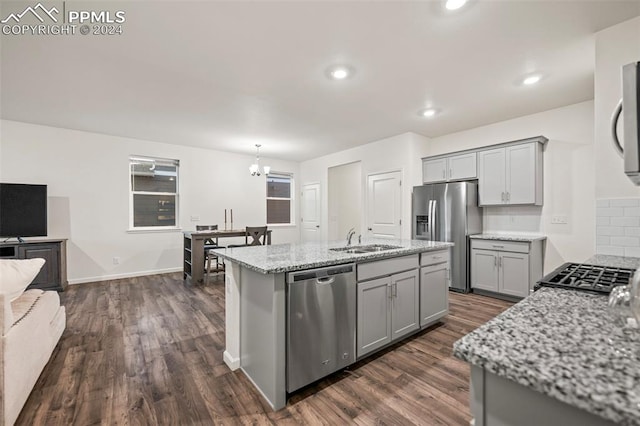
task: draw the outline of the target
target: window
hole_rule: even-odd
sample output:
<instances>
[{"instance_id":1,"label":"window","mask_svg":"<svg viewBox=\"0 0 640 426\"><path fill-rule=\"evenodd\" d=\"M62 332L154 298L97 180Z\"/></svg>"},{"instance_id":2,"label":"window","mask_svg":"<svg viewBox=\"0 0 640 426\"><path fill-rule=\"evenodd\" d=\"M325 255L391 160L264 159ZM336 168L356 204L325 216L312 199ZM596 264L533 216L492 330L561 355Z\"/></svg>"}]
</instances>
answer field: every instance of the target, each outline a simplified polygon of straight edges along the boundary
<instances>
[{"instance_id":1,"label":"window","mask_svg":"<svg viewBox=\"0 0 640 426\"><path fill-rule=\"evenodd\" d=\"M129 162L130 168L130 229L150 229L173 228L177 227L178 221L178 178L179 160L137 157L131 157Z\"/></svg>"},{"instance_id":2,"label":"window","mask_svg":"<svg viewBox=\"0 0 640 426\"><path fill-rule=\"evenodd\" d=\"M267 225L292 225L293 221L292 208L293 204L292 202L293 176L289 174L279 173L269 173L266 178L267 184Z\"/></svg>"}]
</instances>

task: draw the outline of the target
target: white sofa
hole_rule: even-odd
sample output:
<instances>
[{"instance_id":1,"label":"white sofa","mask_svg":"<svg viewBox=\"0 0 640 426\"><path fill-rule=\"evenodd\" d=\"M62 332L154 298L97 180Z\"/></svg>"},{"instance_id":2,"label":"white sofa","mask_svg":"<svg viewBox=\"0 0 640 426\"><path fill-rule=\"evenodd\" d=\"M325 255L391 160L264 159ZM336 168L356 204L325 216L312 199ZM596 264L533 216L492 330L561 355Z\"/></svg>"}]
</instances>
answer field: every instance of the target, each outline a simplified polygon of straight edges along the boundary
<instances>
[{"instance_id":1,"label":"white sofa","mask_svg":"<svg viewBox=\"0 0 640 426\"><path fill-rule=\"evenodd\" d=\"M9 426L14 424L38 378L48 361L65 328L66 323L65 308L61 306L58 293L54 291L28 290L12 301L8 295L0 293L0 329L2 333L0 349L0 416L2 426Z\"/></svg>"}]
</instances>

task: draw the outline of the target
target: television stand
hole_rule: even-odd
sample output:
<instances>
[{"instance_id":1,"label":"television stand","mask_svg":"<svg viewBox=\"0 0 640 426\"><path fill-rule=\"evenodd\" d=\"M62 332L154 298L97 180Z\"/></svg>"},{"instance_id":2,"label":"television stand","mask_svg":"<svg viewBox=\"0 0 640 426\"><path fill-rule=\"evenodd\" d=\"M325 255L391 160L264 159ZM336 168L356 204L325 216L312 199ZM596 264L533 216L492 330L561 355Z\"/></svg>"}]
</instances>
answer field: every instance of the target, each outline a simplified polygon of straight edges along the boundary
<instances>
[{"instance_id":1,"label":"television stand","mask_svg":"<svg viewBox=\"0 0 640 426\"><path fill-rule=\"evenodd\" d=\"M17 239L19 243L23 243L26 241L21 237L9 237L2 241L2 243L7 243L11 238L15 238Z\"/></svg>"},{"instance_id":2,"label":"television stand","mask_svg":"<svg viewBox=\"0 0 640 426\"><path fill-rule=\"evenodd\" d=\"M45 259L45 264L29 286L28 289L34 289L64 291L68 285L67 275L66 254L66 239L42 239L25 241L18 237L18 242L7 242L5 241L0 243L0 258L5 259L22 259L41 258Z\"/></svg>"}]
</instances>

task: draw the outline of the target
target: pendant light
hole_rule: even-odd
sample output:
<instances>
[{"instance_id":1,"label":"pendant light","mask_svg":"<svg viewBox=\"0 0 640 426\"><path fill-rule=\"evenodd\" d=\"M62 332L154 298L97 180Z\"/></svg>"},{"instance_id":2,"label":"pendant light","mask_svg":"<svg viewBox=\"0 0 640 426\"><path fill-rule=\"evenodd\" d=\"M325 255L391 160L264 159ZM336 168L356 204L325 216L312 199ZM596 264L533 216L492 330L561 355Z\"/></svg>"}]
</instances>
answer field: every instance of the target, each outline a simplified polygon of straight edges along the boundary
<instances>
[{"instance_id":1,"label":"pendant light","mask_svg":"<svg viewBox=\"0 0 640 426\"><path fill-rule=\"evenodd\" d=\"M255 163L250 166L249 169L251 176L259 176L261 175L259 162L260 161L259 156L259 150L261 146L261 144L256 144L256 159ZM263 166L263 171L265 175L268 175L270 171L270 166Z\"/></svg>"}]
</instances>

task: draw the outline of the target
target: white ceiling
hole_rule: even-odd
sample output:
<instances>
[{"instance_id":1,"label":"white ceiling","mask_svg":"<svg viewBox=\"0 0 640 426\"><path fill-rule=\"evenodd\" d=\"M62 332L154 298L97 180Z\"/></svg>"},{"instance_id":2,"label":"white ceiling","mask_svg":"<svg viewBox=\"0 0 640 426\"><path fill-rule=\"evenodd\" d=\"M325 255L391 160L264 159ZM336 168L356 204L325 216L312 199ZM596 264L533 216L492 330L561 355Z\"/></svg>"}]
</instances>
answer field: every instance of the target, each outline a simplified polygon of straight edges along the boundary
<instances>
[{"instance_id":1,"label":"white ceiling","mask_svg":"<svg viewBox=\"0 0 640 426\"><path fill-rule=\"evenodd\" d=\"M337 2L113 2L106 5L127 12L122 36L1 36L1 118L143 139L253 154L255 143L263 143L262 155L292 160L304 160L409 131L432 137L586 100L593 98L594 32L640 15L640 1L519 1L473 0L466 8L454 13L443 10L442 2ZM348 81L330 81L325 74L326 68L335 63L349 63L357 73ZM545 77L537 86L525 87L516 84L524 74L541 71ZM429 105L442 109L432 120L419 117L417 111ZM85 2L86 8L99 9L105 3ZM6 4L0 9L3 18L10 10Z\"/></svg>"}]
</instances>

